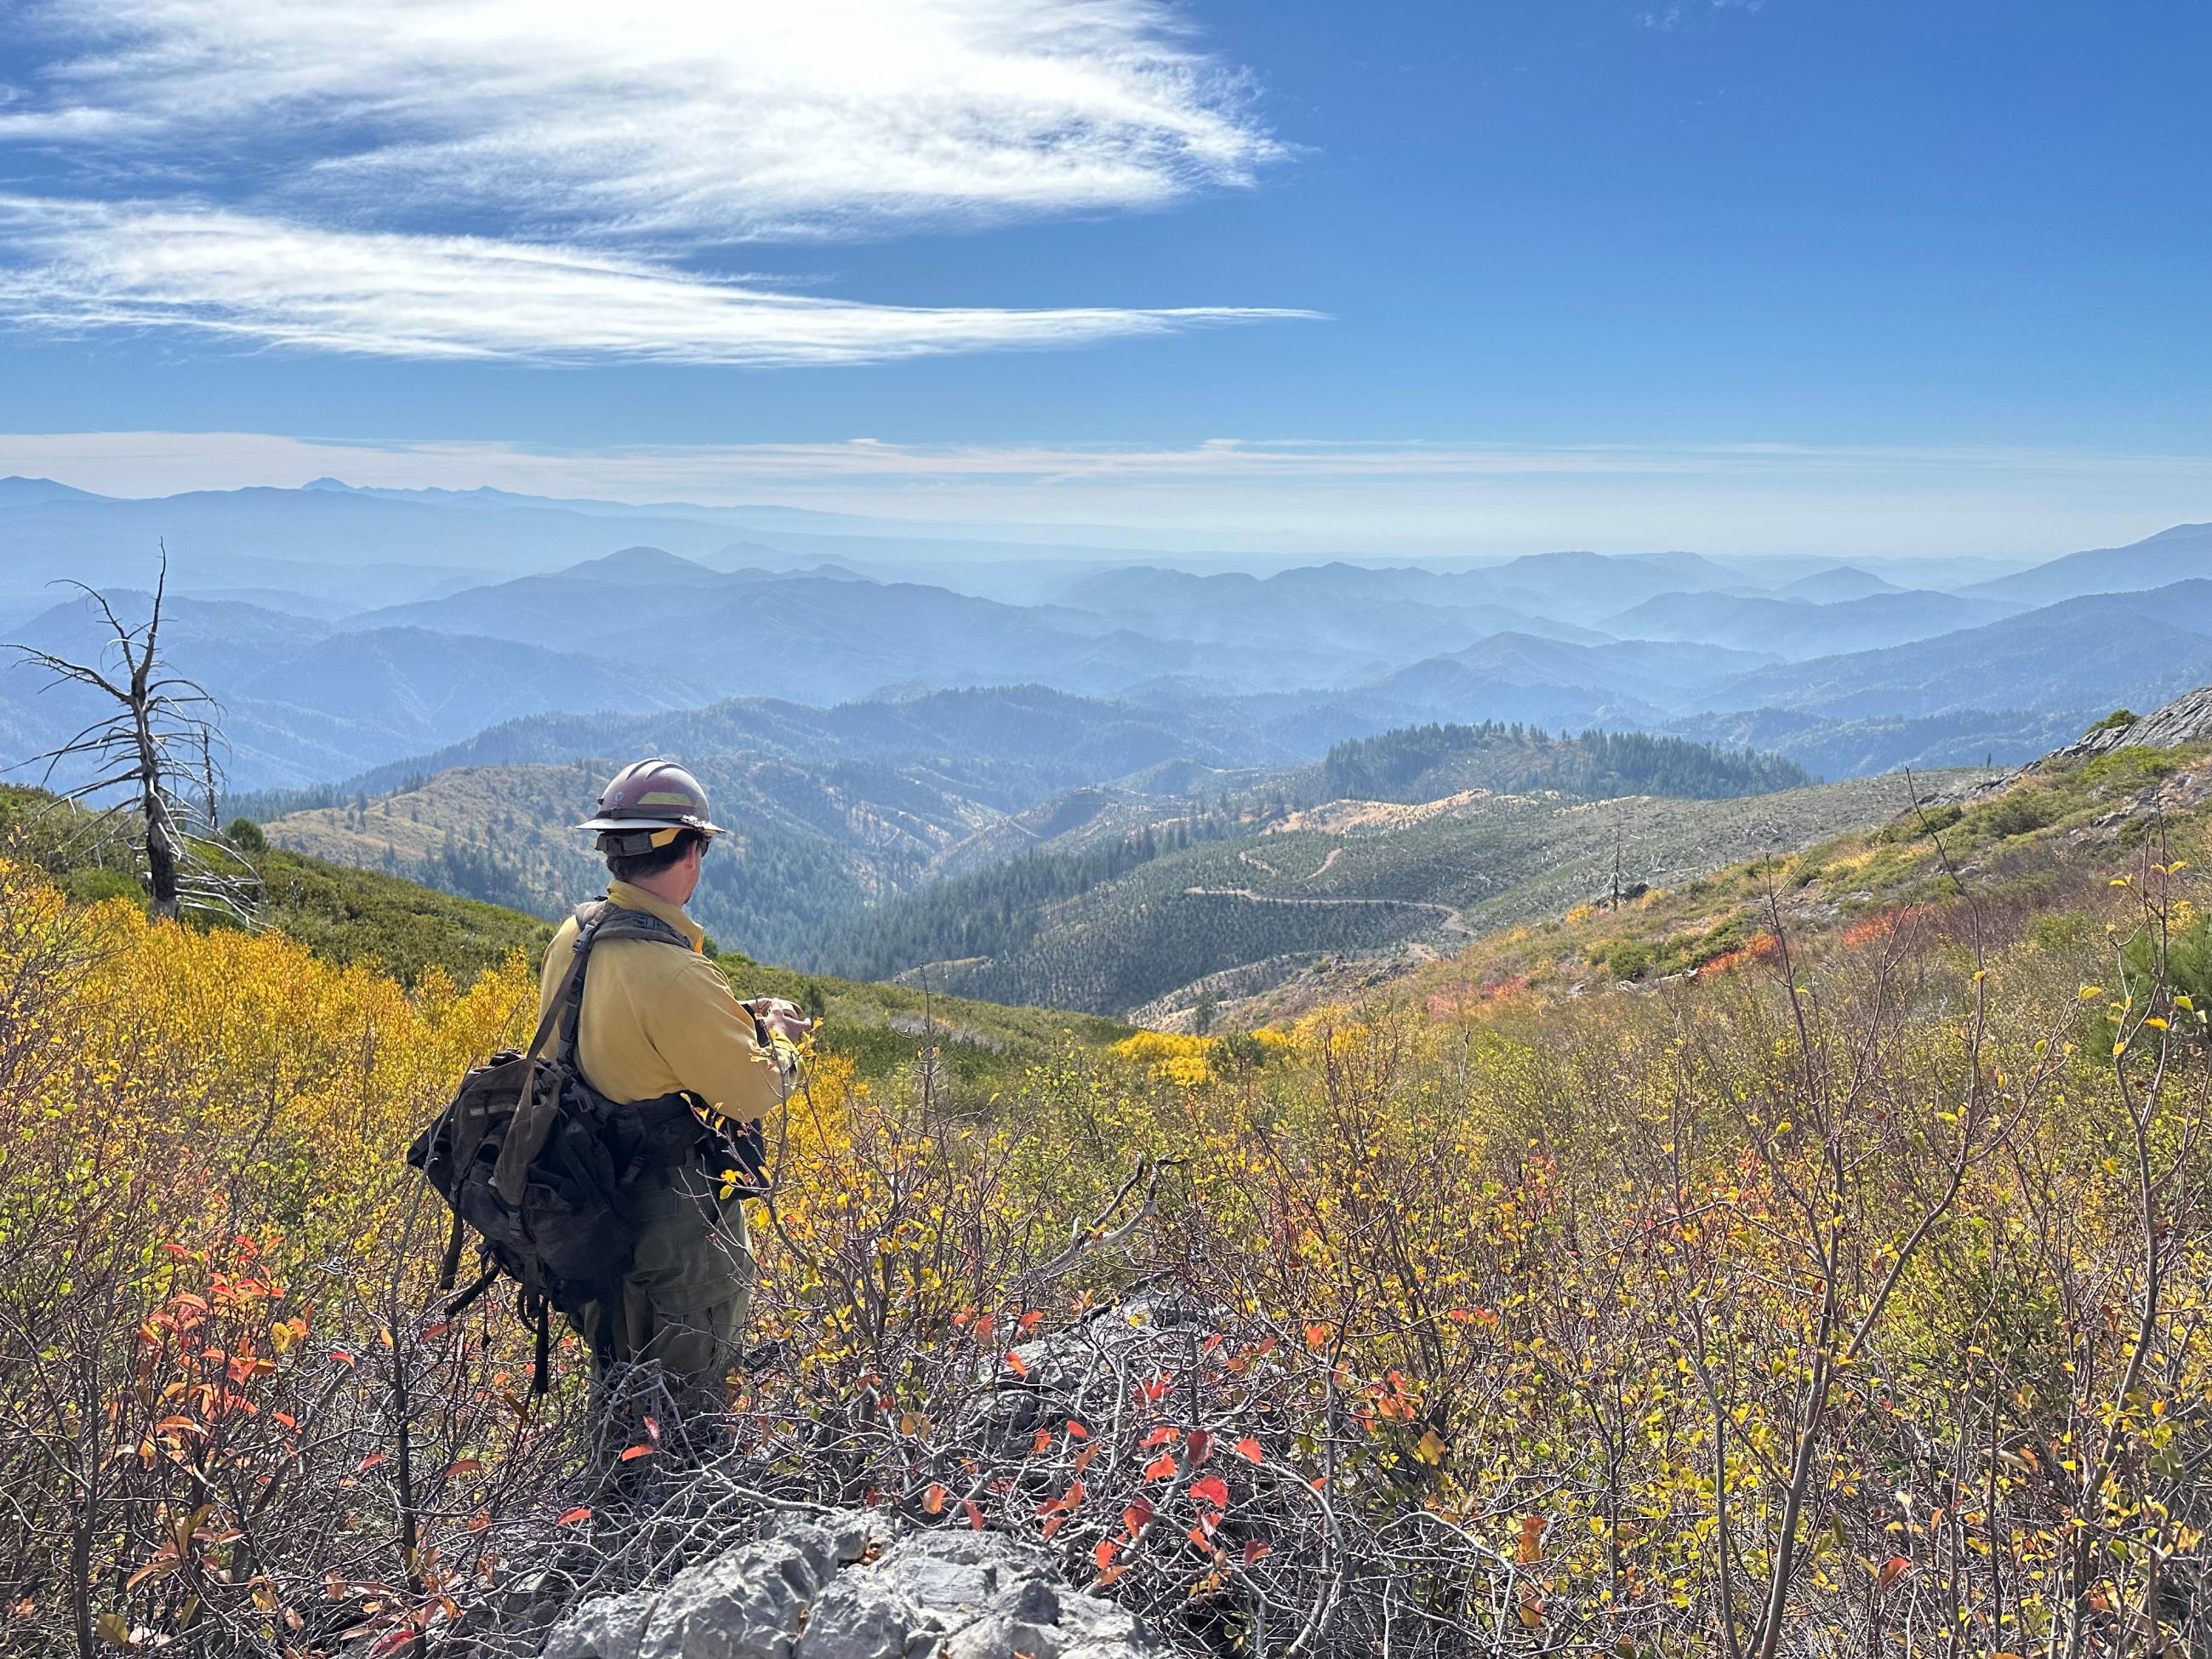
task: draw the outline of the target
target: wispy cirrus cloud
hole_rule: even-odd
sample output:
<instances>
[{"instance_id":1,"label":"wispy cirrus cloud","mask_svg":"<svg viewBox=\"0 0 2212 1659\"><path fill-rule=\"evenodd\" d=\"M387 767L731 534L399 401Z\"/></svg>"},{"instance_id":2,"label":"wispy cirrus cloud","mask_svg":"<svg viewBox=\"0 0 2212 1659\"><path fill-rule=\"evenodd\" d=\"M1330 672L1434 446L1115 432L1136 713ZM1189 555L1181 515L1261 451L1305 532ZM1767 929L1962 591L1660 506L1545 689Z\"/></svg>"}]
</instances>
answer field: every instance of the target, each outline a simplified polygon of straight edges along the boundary
<instances>
[{"instance_id":1,"label":"wispy cirrus cloud","mask_svg":"<svg viewBox=\"0 0 2212 1659\"><path fill-rule=\"evenodd\" d=\"M1151 0L31 0L24 18L56 50L27 96L0 110L0 138L70 133L105 145L100 165L198 171L204 186L260 173L289 150L304 161L298 191L481 214L557 228L659 229L714 238L833 232L879 221L1149 206L1200 185L1244 183L1279 148L1251 118L1243 76L1194 49L1173 12Z\"/></svg>"},{"instance_id":2,"label":"wispy cirrus cloud","mask_svg":"<svg viewBox=\"0 0 2212 1659\"><path fill-rule=\"evenodd\" d=\"M867 304L790 294L595 250L478 238L323 230L238 212L0 198L0 232L32 260L12 271L0 268L0 307L23 323L62 334L117 328L181 328L281 347L402 358L500 358L547 362L624 360L758 366L836 364L990 349L1061 347L1206 325L1309 314L1231 308L921 308Z\"/></svg>"},{"instance_id":3,"label":"wispy cirrus cloud","mask_svg":"<svg viewBox=\"0 0 2212 1659\"><path fill-rule=\"evenodd\" d=\"M814 240L1057 214L1147 209L1200 189L1246 185L1280 149L1255 119L1243 77L1196 48L1174 12L1149 0L27 0L11 26L40 52L30 78L0 92L0 148L41 156L48 195L9 207L20 233L0 251L0 307L21 326L177 325L309 349L410 356L614 356L706 362L838 362L1157 332L1192 321L1292 313L1232 307L910 308L836 301L716 271L715 250L763 238Z\"/></svg>"}]
</instances>

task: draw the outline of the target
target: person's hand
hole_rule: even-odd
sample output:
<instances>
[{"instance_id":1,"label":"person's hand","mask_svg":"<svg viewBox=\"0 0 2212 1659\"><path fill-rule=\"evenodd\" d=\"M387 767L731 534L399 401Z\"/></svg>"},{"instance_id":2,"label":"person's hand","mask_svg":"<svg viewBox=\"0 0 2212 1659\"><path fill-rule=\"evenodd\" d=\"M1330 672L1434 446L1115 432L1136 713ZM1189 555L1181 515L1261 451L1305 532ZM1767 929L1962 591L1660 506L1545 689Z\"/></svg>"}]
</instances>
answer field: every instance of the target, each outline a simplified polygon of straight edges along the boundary
<instances>
[{"instance_id":1,"label":"person's hand","mask_svg":"<svg viewBox=\"0 0 2212 1659\"><path fill-rule=\"evenodd\" d=\"M812 1030L814 1024L796 1005L786 1000L764 996L753 999L743 1004L771 1036L797 1047Z\"/></svg>"}]
</instances>

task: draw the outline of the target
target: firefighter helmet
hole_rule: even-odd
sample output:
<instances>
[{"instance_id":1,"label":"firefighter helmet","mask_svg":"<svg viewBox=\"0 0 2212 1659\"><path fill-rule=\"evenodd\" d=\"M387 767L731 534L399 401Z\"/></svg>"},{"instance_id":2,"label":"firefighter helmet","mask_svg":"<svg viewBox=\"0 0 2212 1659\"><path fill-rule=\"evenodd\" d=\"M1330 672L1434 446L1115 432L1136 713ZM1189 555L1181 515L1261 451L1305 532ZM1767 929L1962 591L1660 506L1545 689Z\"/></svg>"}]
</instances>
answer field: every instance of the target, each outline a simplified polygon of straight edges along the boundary
<instances>
[{"instance_id":1,"label":"firefighter helmet","mask_svg":"<svg viewBox=\"0 0 2212 1659\"><path fill-rule=\"evenodd\" d=\"M689 770L665 757L635 762L616 775L599 796L597 815L576 827L599 833L600 851L630 857L667 845L684 829L711 837L725 832L709 820L707 793Z\"/></svg>"}]
</instances>

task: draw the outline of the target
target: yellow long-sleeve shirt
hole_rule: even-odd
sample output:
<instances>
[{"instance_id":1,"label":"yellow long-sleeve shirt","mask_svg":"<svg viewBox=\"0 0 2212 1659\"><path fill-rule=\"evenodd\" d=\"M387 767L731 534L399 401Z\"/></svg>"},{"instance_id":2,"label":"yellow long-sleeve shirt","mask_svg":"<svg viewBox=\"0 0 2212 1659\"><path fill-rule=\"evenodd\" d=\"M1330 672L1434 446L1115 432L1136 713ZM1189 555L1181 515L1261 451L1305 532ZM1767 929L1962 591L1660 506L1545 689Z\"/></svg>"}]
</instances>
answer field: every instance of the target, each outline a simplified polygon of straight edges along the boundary
<instances>
[{"instance_id":1,"label":"yellow long-sleeve shirt","mask_svg":"<svg viewBox=\"0 0 2212 1659\"><path fill-rule=\"evenodd\" d=\"M650 939L612 939L595 945L590 957L580 1020L578 1060L585 1077L598 1091L617 1102L640 1102L680 1091L692 1092L726 1116L747 1121L763 1118L780 1100L779 1072L757 1041L752 1014L739 1005L720 969L701 953L704 931L678 908L629 883L612 882L607 897L617 906L649 913L678 929L693 945L690 953ZM573 917L562 925L549 947L541 977L541 1015L550 1006L571 960L577 925Z\"/></svg>"}]
</instances>

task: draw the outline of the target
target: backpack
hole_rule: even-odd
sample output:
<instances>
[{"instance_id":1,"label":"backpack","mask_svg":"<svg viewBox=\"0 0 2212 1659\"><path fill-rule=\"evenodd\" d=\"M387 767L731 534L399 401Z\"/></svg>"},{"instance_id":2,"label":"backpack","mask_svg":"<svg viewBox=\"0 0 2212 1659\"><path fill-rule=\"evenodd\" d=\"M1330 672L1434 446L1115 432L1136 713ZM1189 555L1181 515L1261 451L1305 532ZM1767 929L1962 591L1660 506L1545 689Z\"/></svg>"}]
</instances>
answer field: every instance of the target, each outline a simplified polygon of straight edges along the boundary
<instances>
[{"instance_id":1,"label":"backpack","mask_svg":"<svg viewBox=\"0 0 2212 1659\"><path fill-rule=\"evenodd\" d=\"M615 1103L592 1088L577 1062L577 1031L590 953L602 939L644 939L690 951L689 939L656 916L599 901L579 907L573 957L526 1051L502 1050L465 1075L453 1097L411 1145L406 1156L453 1212L439 1287L453 1290L467 1231L477 1234L483 1276L446 1306L448 1318L460 1312L502 1274L517 1283L517 1313L537 1329L533 1392L547 1391L552 1312L570 1316L581 1327L590 1310L617 1308L638 1243L634 1183L691 1162L738 1174L733 1194L758 1197L766 1191L764 1143L759 1124L726 1125L693 1096L679 1092L635 1103Z\"/></svg>"}]
</instances>

